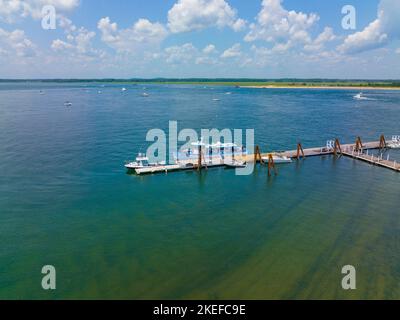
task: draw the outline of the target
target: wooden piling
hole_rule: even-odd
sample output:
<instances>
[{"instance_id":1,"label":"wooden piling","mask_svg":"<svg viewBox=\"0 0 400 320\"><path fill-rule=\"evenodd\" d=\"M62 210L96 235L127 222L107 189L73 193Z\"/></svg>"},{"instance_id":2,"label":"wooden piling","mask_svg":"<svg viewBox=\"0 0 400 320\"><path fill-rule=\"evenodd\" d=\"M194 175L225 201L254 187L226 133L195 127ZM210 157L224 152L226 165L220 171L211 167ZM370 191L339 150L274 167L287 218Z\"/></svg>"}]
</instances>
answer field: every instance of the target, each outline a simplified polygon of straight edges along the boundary
<instances>
[{"instance_id":1,"label":"wooden piling","mask_svg":"<svg viewBox=\"0 0 400 320\"><path fill-rule=\"evenodd\" d=\"M300 158L300 154L301 152L303 159L305 156L304 151L300 142L297 145L297 153L296 158L298 159Z\"/></svg>"},{"instance_id":2,"label":"wooden piling","mask_svg":"<svg viewBox=\"0 0 400 320\"><path fill-rule=\"evenodd\" d=\"M271 176L271 172L272 168L274 170L274 174L277 175L277 171L275 165L272 154L268 154L268 176Z\"/></svg>"},{"instance_id":3,"label":"wooden piling","mask_svg":"<svg viewBox=\"0 0 400 320\"><path fill-rule=\"evenodd\" d=\"M363 145L360 137L358 136L356 140L355 147L355 151L357 152L363 149Z\"/></svg>"},{"instance_id":4,"label":"wooden piling","mask_svg":"<svg viewBox=\"0 0 400 320\"><path fill-rule=\"evenodd\" d=\"M335 139L334 148L334 155L337 155L338 150L342 155L342 151L340 143L338 138Z\"/></svg>"},{"instance_id":5,"label":"wooden piling","mask_svg":"<svg viewBox=\"0 0 400 320\"><path fill-rule=\"evenodd\" d=\"M387 147L386 140L385 141L385 136L382 134L380 137L379 149L383 149Z\"/></svg>"},{"instance_id":6,"label":"wooden piling","mask_svg":"<svg viewBox=\"0 0 400 320\"><path fill-rule=\"evenodd\" d=\"M257 163L258 160L261 164L265 164L264 159L263 161L260 149L258 145L255 146L254 159L254 163Z\"/></svg>"},{"instance_id":7,"label":"wooden piling","mask_svg":"<svg viewBox=\"0 0 400 320\"><path fill-rule=\"evenodd\" d=\"M202 166L202 149L200 144L198 147L198 166L197 170L200 171Z\"/></svg>"}]
</instances>

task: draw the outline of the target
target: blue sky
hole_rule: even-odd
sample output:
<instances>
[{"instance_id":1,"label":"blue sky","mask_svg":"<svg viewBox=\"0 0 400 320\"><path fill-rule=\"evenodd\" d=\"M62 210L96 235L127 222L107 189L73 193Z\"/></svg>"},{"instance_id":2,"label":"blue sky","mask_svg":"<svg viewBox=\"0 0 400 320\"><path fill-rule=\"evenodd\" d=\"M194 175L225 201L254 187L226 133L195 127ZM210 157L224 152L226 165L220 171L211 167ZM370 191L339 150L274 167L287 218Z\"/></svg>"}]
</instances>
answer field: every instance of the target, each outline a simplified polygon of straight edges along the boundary
<instances>
[{"instance_id":1,"label":"blue sky","mask_svg":"<svg viewBox=\"0 0 400 320\"><path fill-rule=\"evenodd\" d=\"M0 0L0 78L75 78L188 77L317 78L345 78L400 79L400 0L394 0L220 0ZM56 30L46 30L42 28L42 7L51 4L56 10ZM356 29L345 30L342 26L342 8L345 4L355 7Z\"/></svg>"}]
</instances>

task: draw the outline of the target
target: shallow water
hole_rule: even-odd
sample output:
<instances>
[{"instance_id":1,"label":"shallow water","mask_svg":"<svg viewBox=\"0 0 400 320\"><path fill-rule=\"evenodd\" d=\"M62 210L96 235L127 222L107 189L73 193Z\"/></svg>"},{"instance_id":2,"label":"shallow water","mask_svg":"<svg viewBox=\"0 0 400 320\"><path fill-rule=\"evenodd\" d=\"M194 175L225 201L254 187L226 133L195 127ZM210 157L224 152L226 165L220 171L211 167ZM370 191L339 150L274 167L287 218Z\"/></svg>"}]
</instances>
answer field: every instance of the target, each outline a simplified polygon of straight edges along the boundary
<instances>
[{"instance_id":1,"label":"shallow water","mask_svg":"<svg viewBox=\"0 0 400 320\"><path fill-rule=\"evenodd\" d=\"M353 142L359 134L364 141L379 139L380 134L400 134L400 91L368 91L367 96L374 100L356 101L352 98L357 92L342 90L239 89L222 87L145 85L150 96L142 98L143 86L86 84L0 84L0 298L134 298L209 298L214 299L343 298L400 299L400 263L399 174L350 159L330 157L312 158L279 167L278 176L268 178L265 168L259 167L251 176L236 176L233 170L211 169L207 172L183 172L140 177L126 174L122 163L147 147L145 136L150 128L168 129L168 120L177 120L180 128L255 128L256 140L263 150L294 149L298 140L304 147L324 145L327 139L339 137L342 143ZM41 289L41 267L48 263L57 268L57 290L48 293ZM348 264L355 265L357 272L357 290L349 292L341 289L341 267ZM391 151L389 156L400 160L399 151ZM67 100L72 102L72 107L63 106ZM123 86L129 89L121 94Z\"/></svg>"}]
</instances>

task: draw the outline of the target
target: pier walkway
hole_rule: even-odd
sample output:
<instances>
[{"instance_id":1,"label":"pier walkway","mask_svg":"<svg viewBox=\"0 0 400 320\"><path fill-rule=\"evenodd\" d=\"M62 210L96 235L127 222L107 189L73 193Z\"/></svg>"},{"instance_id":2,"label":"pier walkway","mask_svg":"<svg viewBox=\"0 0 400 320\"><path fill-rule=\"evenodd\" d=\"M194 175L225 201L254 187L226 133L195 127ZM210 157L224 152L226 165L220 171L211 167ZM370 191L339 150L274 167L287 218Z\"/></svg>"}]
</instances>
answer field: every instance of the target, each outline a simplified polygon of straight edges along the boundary
<instances>
[{"instance_id":1,"label":"pier walkway","mask_svg":"<svg viewBox=\"0 0 400 320\"><path fill-rule=\"evenodd\" d=\"M385 160L382 155L377 156L369 153L369 150L378 149L382 149L386 147L384 136L381 136L381 140L363 143L359 137L355 144L345 144L341 145L338 139L330 141L332 143L323 147L305 148L304 150L299 142L296 150L292 150L280 152L266 153L261 153L259 147L256 147L255 154L251 154L235 156L235 159L248 163L261 162L269 162L262 159L272 158L270 155L278 154L292 159L296 159L316 156L333 155L341 155L365 162L385 168L400 172L400 164L395 161L389 160L389 155ZM228 166L232 159L225 159L221 157L211 161L204 162L204 159L199 159L200 166L193 163L194 160L182 161L178 164L163 165L136 169L136 174L150 174L160 172L164 172L186 170L198 170L204 168L222 166ZM274 168L273 160L272 163L268 163L269 171L271 164Z\"/></svg>"},{"instance_id":2,"label":"pier walkway","mask_svg":"<svg viewBox=\"0 0 400 320\"><path fill-rule=\"evenodd\" d=\"M343 155L359 160L375 165L387 168L395 171L400 172L400 164L396 162L398 161L390 161L388 156L385 160L382 155L378 156L373 155L369 155L367 151L367 153L363 152L355 152L353 149L350 153L350 151L345 151L344 150Z\"/></svg>"}]
</instances>

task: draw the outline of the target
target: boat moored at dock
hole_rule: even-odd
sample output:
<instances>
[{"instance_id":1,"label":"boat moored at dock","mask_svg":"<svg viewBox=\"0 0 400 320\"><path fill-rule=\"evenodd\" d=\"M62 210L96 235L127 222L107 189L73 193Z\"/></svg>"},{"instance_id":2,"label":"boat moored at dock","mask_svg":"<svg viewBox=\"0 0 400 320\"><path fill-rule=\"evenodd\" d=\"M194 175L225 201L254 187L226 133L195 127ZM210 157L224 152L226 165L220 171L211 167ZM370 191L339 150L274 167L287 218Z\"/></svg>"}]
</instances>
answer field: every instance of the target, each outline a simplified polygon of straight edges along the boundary
<instances>
[{"instance_id":1,"label":"boat moored at dock","mask_svg":"<svg viewBox=\"0 0 400 320\"><path fill-rule=\"evenodd\" d=\"M387 143L387 147L392 149L396 149L400 148L400 136L398 135L394 135L396 136L392 136L392 140L391 141Z\"/></svg>"},{"instance_id":2,"label":"boat moored at dock","mask_svg":"<svg viewBox=\"0 0 400 320\"><path fill-rule=\"evenodd\" d=\"M133 170L143 168L150 168L162 165L165 165L165 163L150 163L148 158L145 154L141 153L139 153L135 161L131 161L126 163L125 166L128 170Z\"/></svg>"},{"instance_id":3,"label":"boat moored at dock","mask_svg":"<svg viewBox=\"0 0 400 320\"><path fill-rule=\"evenodd\" d=\"M277 153L273 153L275 154L272 154L272 158L275 164L280 164L291 163L292 161L292 159L282 154ZM262 157L262 160L266 162L270 161L269 160L269 157Z\"/></svg>"}]
</instances>

